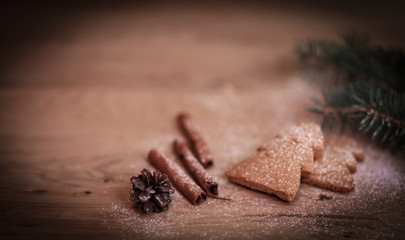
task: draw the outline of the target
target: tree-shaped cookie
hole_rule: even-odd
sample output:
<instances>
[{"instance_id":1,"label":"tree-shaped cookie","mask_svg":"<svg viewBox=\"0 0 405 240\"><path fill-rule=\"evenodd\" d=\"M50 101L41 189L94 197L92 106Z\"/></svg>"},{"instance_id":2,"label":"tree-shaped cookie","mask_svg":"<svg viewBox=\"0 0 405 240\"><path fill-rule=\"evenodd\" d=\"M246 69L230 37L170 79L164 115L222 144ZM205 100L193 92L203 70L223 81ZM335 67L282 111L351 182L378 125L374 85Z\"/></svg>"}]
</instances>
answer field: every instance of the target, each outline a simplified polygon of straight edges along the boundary
<instances>
[{"instance_id":1,"label":"tree-shaped cookie","mask_svg":"<svg viewBox=\"0 0 405 240\"><path fill-rule=\"evenodd\" d=\"M355 187L353 175L352 175L356 170L357 161L361 160L365 157L363 151L357 143L352 138L345 136L327 135L325 139L325 150L322 156L315 160L312 173L302 178L302 182L335 191L344 193L352 190Z\"/></svg>"},{"instance_id":2,"label":"tree-shaped cookie","mask_svg":"<svg viewBox=\"0 0 405 240\"><path fill-rule=\"evenodd\" d=\"M323 148L323 136L320 127L314 124L301 124L286 131L285 135L281 135L274 139L268 143L263 145L258 148L258 152L253 156L235 165L226 173L231 181L244 186L271 194L274 194L284 200L289 202L293 201L299 188L301 179L301 173L304 169L307 174L311 173L313 164L314 152L322 152ZM315 135L318 139L312 139ZM291 129L292 133L288 133ZM293 134L296 132L300 134Z\"/></svg>"}]
</instances>

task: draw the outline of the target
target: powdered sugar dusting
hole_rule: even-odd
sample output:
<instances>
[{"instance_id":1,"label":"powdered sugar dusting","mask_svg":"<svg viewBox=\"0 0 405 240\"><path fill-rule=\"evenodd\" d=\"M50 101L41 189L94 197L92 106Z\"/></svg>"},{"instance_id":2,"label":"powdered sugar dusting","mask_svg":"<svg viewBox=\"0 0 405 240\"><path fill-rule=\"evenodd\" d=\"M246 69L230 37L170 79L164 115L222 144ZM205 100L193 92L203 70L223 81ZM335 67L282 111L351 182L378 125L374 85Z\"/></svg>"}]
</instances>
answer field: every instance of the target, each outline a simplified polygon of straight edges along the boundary
<instances>
[{"instance_id":1,"label":"powdered sugar dusting","mask_svg":"<svg viewBox=\"0 0 405 240\"><path fill-rule=\"evenodd\" d=\"M131 202L114 203L102 210L106 226L110 227L113 232L120 232L122 239L142 238L149 239L175 239L185 237L190 238L197 237L203 239L258 239L266 237L273 237L283 239L293 236L297 239L308 238L320 239L326 237L343 238L347 237L371 239L378 239L395 237L397 233L393 230L396 226L398 219L403 219L400 212L393 212L389 206L404 202L405 182L403 165L400 160L389 154L373 154L373 149L368 147L365 161L358 164L358 171L354 174L356 187L353 191L347 194L337 193L302 184L295 201L290 204L284 202L273 196L249 190L243 187L229 183L225 177L213 174L220 186L220 194L233 200L227 201L209 198L206 202L198 206L193 206L181 195L177 191L173 196L173 201L168 212L157 214L146 215L133 208ZM330 196L331 200L319 201L319 194Z\"/></svg>"},{"instance_id":2,"label":"powdered sugar dusting","mask_svg":"<svg viewBox=\"0 0 405 240\"><path fill-rule=\"evenodd\" d=\"M302 183L293 203L287 203L272 195L259 192L231 183L225 174L232 166L254 153L258 145L273 138L280 128L286 127L299 117L299 121L310 120L310 115L305 115L305 96L286 94L290 91L272 91L272 94L256 92L244 95L236 93L231 98L215 94L210 95L194 93L182 101L182 110L189 111L198 121L215 160L214 166L206 170L219 184L219 197L232 198L230 201L208 198L202 205L194 206L177 191L173 195L173 201L169 207L169 211L163 213L146 215L133 208L128 194L120 194L113 203L105 205L100 211L105 227L115 234L119 234L122 239L142 238L147 239L266 239L317 239L344 238L379 239L400 238L403 233L399 231L404 220L405 192L405 169L403 156L391 155L388 151L377 149L368 142L361 142L365 149L365 160L357 164L357 169L353 176L356 187L347 194L336 193ZM136 152L146 153L135 157L140 159L133 168L134 159L130 158L121 164L132 167L118 177L127 180L118 183L117 188L125 190L122 186L129 183L130 172L134 172L148 165L145 156L150 147L159 147L163 153L171 156L171 141L179 134L173 124L160 120L136 145ZM165 115L160 112L155 117L159 119L168 119L177 115L178 107L166 111ZM333 199L320 201L319 194L327 195ZM305 91L311 90L295 83L290 86L298 86Z\"/></svg>"}]
</instances>

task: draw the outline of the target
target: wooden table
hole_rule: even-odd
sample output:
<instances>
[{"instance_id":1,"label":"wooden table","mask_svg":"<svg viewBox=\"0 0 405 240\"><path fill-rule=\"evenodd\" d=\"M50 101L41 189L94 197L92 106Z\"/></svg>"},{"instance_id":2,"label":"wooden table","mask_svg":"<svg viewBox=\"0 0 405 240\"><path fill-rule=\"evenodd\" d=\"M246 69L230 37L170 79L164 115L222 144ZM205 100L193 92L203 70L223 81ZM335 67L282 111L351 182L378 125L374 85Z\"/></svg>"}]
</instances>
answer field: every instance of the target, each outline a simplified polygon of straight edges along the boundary
<instances>
[{"instance_id":1,"label":"wooden table","mask_svg":"<svg viewBox=\"0 0 405 240\"><path fill-rule=\"evenodd\" d=\"M350 26L375 34L377 43L403 44L401 33L391 24L398 20L398 12L392 6L383 22L376 23L372 14L381 12L376 5L365 15L294 5L244 5L239 3L234 5L113 5L79 8L69 5L64 16L58 16L53 9L38 9L45 14L53 12L55 22L48 22L42 18L29 19L36 30L45 27L31 36L21 27L4 41L10 58L1 60L0 170L1 214L0 237L6 239L22 238L143 239L254 239L275 238L302 239L349 238L376 239L405 238L405 168L403 152L395 155L362 138L358 138L366 150L364 162L360 163L355 174L356 188L348 194L341 194L302 184L294 202L286 203L274 197L230 183L224 173L233 165L253 153L256 146L272 138L282 128L301 121L318 121L313 115L305 111L310 96L319 94L319 88L303 80L293 59L293 48L296 42L311 37L334 38L337 31ZM180 110L191 113L200 126L215 158L215 165L208 171L219 183L220 195L233 199L228 201L213 199L195 207L176 191L169 211L159 214L144 215L134 208L129 199L130 177L151 166L145 159L149 150L154 147L172 157L171 144L173 139L181 135L175 123L175 116ZM319 201L319 194L326 194L334 199ZM15 44L13 37L24 36Z\"/></svg>"}]
</instances>

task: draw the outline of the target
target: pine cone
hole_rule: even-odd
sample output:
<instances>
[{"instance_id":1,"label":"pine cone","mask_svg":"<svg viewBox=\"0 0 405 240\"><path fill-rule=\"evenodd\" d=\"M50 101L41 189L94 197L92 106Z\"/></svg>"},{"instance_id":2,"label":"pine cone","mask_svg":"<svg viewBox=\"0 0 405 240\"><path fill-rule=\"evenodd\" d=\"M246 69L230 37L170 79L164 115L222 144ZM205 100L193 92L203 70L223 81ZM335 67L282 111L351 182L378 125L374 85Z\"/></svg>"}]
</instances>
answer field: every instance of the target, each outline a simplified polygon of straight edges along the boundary
<instances>
[{"instance_id":1,"label":"pine cone","mask_svg":"<svg viewBox=\"0 0 405 240\"><path fill-rule=\"evenodd\" d=\"M143 169L138 177L132 176L130 180L133 185L129 192L131 196L130 199L136 204L134 205L141 209L146 213L155 212L160 212L168 210L168 205L172 200L170 194L174 194L174 190L167 175L159 172L153 172L153 177L149 170Z\"/></svg>"}]
</instances>

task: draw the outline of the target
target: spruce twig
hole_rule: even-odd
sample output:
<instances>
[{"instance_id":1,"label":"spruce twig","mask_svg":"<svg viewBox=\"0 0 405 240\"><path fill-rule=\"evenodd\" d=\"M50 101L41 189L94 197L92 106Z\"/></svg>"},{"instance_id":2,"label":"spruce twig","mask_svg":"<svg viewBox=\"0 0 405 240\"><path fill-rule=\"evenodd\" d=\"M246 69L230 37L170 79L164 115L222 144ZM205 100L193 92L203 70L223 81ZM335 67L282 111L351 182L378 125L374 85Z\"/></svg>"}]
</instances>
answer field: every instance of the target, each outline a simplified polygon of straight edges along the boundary
<instances>
[{"instance_id":1,"label":"spruce twig","mask_svg":"<svg viewBox=\"0 0 405 240\"><path fill-rule=\"evenodd\" d=\"M375 85L380 85L386 88L394 89L398 91L405 91L405 52L398 48L393 48L373 47L369 46L368 37L354 33L343 35L343 43L339 43L319 40L308 40L306 44L297 46L296 49L300 62L306 66L315 69L326 71L332 71L339 75L344 76L340 79L347 83L354 82L359 80L369 82ZM327 81L333 79L324 79Z\"/></svg>"},{"instance_id":2,"label":"spruce twig","mask_svg":"<svg viewBox=\"0 0 405 240\"><path fill-rule=\"evenodd\" d=\"M405 107L405 93L396 93L395 91L377 87L365 82L360 81L349 85L331 90L324 94L323 102L316 100L317 107L309 107L308 111L314 112L323 116L325 125L327 123L332 124L334 119L338 120L342 131L345 122L349 122L355 126L359 131L370 136L372 140L384 143L389 143L393 148L403 147L405 139Z\"/></svg>"},{"instance_id":3,"label":"spruce twig","mask_svg":"<svg viewBox=\"0 0 405 240\"><path fill-rule=\"evenodd\" d=\"M307 110L323 116L323 127L332 127L337 121L342 132L345 124L349 123L359 131L371 137L372 140L391 145L394 148L403 148L405 141L405 54L402 50L392 48L370 47L367 37L354 34L344 35L343 44L324 41L309 41L304 45L298 46L297 51L300 61L305 66L311 68L315 67L319 70L333 72L337 76L343 76L340 80L341 86L327 89L323 91L323 101L315 98L310 99L317 107L308 107ZM337 78L327 78L328 83L334 83Z\"/></svg>"}]
</instances>

